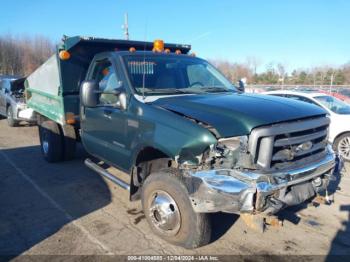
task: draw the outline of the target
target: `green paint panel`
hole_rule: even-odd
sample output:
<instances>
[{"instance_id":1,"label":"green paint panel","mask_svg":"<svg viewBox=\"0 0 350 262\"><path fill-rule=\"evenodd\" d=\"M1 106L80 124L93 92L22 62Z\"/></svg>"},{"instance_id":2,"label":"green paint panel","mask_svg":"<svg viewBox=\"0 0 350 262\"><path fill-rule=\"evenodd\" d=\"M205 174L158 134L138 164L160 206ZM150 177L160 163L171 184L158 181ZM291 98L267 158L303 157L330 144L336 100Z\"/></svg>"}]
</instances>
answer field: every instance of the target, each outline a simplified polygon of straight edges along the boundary
<instances>
[{"instance_id":1,"label":"green paint panel","mask_svg":"<svg viewBox=\"0 0 350 262\"><path fill-rule=\"evenodd\" d=\"M208 124L215 128L219 133L221 137L229 137L249 134L253 128L269 124L327 114L322 108L306 103L284 98L264 95L250 94L224 93L226 94L212 94L181 96L177 96L159 99L153 104L172 111L176 112L203 122Z\"/></svg>"},{"instance_id":2,"label":"green paint panel","mask_svg":"<svg viewBox=\"0 0 350 262\"><path fill-rule=\"evenodd\" d=\"M65 121L63 104L62 97L49 95L49 94L41 92L37 90L33 89L27 89L29 99L27 101L28 107L31 108L36 111L54 121L63 125Z\"/></svg>"}]
</instances>

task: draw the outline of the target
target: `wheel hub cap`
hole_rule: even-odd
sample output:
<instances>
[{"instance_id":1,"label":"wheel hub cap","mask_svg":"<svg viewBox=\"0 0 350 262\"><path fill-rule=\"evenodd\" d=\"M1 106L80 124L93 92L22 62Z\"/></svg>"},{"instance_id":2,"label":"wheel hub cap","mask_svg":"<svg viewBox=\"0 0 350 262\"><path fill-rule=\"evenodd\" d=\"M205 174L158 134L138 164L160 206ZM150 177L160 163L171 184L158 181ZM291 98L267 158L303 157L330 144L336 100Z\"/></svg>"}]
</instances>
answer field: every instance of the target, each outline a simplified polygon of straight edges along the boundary
<instances>
[{"instance_id":1,"label":"wheel hub cap","mask_svg":"<svg viewBox=\"0 0 350 262\"><path fill-rule=\"evenodd\" d=\"M48 154L49 148L49 143L47 139L46 134L45 134L43 138L42 145L43 150L45 154Z\"/></svg>"},{"instance_id":2,"label":"wheel hub cap","mask_svg":"<svg viewBox=\"0 0 350 262\"><path fill-rule=\"evenodd\" d=\"M168 235L175 235L179 231L181 223L181 218L179 210L177 205L173 198L167 193L163 191L159 190L154 192L151 199L150 210L150 216L153 223L156 228L162 233Z\"/></svg>"},{"instance_id":3,"label":"wheel hub cap","mask_svg":"<svg viewBox=\"0 0 350 262\"><path fill-rule=\"evenodd\" d=\"M344 138L340 140L338 147L338 151L341 156L347 160L350 160L350 137L344 137Z\"/></svg>"}]
</instances>

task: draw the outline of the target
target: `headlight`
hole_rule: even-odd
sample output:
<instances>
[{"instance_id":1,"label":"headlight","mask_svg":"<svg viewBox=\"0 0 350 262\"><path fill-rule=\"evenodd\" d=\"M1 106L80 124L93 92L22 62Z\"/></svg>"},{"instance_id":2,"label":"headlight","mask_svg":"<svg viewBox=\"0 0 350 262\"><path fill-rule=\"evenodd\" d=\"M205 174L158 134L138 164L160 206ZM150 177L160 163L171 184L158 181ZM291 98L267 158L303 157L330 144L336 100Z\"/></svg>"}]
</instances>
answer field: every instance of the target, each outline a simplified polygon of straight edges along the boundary
<instances>
[{"instance_id":1,"label":"headlight","mask_svg":"<svg viewBox=\"0 0 350 262\"><path fill-rule=\"evenodd\" d=\"M238 137L225 138L219 139L218 142L217 146L220 147L224 146L227 149L231 151L235 151L238 149L240 149L240 151L245 152L247 151L248 137L246 136L236 136Z\"/></svg>"}]
</instances>

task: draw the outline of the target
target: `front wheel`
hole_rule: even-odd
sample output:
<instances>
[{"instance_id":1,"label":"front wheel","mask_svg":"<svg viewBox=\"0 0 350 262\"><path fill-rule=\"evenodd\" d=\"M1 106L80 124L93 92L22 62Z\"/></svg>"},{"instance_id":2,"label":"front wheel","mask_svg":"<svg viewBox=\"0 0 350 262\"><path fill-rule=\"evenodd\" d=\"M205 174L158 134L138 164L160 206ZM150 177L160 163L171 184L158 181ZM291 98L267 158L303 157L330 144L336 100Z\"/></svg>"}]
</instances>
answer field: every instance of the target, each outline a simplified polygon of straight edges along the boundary
<instances>
[{"instance_id":1,"label":"front wheel","mask_svg":"<svg viewBox=\"0 0 350 262\"><path fill-rule=\"evenodd\" d=\"M200 213L195 213L191 205L187 189L181 181L171 172L163 171L164 172L153 173L148 177L142 187L142 204L145 216L153 232L162 238L171 243L190 249L199 247L209 243L211 235L211 228L208 214Z\"/></svg>"},{"instance_id":2,"label":"front wheel","mask_svg":"<svg viewBox=\"0 0 350 262\"><path fill-rule=\"evenodd\" d=\"M345 161L350 162L350 133L345 133L337 138L334 143L334 149Z\"/></svg>"},{"instance_id":3,"label":"front wheel","mask_svg":"<svg viewBox=\"0 0 350 262\"><path fill-rule=\"evenodd\" d=\"M50 162L50 163L54 162L58 162L63 160L63 136L58 124L53 121L44 121L39 127L39 134L41 147L41 151L46 161Z\"/></svg>"}]
</instances>

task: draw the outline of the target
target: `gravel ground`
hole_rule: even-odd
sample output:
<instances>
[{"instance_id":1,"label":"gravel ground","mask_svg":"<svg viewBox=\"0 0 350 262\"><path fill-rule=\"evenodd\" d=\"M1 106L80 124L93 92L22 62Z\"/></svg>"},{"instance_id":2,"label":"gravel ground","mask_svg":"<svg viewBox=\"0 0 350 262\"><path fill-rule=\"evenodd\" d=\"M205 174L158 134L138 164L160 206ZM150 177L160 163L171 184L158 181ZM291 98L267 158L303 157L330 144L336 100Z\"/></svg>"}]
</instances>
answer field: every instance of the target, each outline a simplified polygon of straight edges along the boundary
<instances>
[{"instance_id":1,"label":"gravel ground","mask_svg":"<svg viewBox=\"0 0 350 262\"><path fill-rule=\"evenodd\" d=\"M263 235L248 228L238 216L229 214L218 214L212 215L214 237L210 245L194 250L188 250L171 245L152 234L141 210L140 202L129 202L127 192L86 168L83 162L86 157L84 150L79 148L76 160L55 164L47 164L41 156L36 126L8 127L5 120L0 120L0 255L11 255L18 259L22 255L100 255L104 254L125 255L274 255L324 255L337 254L350 255L350 165L347 172L332 186L338 190L331 197L335 200L332 205L321 205L317 207L310 204L291 208L281 212L280 217L284 219L284 225L280 228L271 227Z\"/></svg>"}]
</instances>

